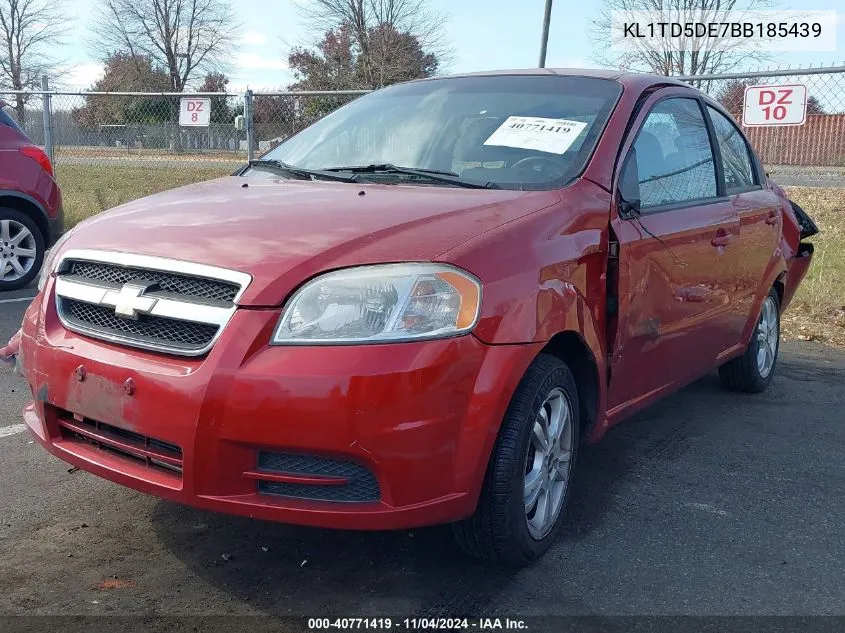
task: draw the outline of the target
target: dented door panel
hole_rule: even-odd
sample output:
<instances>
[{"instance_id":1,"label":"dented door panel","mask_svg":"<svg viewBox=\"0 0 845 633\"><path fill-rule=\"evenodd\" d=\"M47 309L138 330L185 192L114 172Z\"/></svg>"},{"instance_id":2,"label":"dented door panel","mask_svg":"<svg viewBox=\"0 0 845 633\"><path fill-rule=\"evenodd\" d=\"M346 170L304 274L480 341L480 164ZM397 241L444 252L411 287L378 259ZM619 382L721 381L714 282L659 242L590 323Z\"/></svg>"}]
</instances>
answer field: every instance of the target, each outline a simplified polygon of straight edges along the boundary
<instances>
[{"instance_id":1,"label":"dented door panel","mask_svg":"<svg viewBox=\"0 0 845 633\"><path fill-rule=\"evenodd\" d=\"M716 203L642 216L641 221L616 219L611 223L620 243L619 268L619 315L613 350L609 402L611 414L648 395L696 376L715 363L718 357L736 343L728 329L736 280L734 269L738 256L739 220L731 204L720 201Z\"/></svg>"}]
</instances>

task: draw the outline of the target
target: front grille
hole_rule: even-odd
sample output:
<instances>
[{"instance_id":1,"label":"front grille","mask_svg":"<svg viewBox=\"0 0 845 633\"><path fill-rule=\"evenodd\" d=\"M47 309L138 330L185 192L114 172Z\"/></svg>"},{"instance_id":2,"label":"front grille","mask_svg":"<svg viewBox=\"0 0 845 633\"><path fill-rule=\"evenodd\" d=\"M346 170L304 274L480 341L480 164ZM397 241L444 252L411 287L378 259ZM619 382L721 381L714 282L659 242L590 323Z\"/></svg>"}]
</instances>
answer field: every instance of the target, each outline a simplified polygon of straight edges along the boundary
<instances>
[{"instance_id":1,"label":"front grille","mask_svg":"<svg viewBox=\"0 0 845 633\"><path fill-rule=\"evenodd\" d=\"M219 328L215 325L185 321L155 316L141 316L137 320L122 318L116 315L114 309L73 299L61 298L59 303L62 316L68 324L82 330L94 330L99 333L136 340L151 346L174 347L185 351L200 350L208 346L213 340Z\"/></svg>"},{"instance_id":2,"label":"front grille","mask_svg":"<svg viewBox=\"0 0 845 633\"><path fill-rule=\"evenodd\" d=\"M87 336L104 339L113 343L181 356L201 356L208 352L236 312L236 300L252 279L248 274L218 267L158 257L93 250L70 250L57 265L55 285L56 307L61 322L68 329Z\"/></svg>"},{"instance_id":3,"label":"front grille","mask_svg":"<svg viewBox=\"0 0 845 633\"><path fill-rule=\"evenodd\" d=\"M57 409L57 420L63 440L83 443L96 449L111 454L169 475L181 477L183 466L182 450L174 444L146 436L104 423L86 418L80 420L65 410Z\"/></svg>"},{"instance_id":4,"label":"front grille","mask_svg":"<svg viewBox=\"0 0 845 633\"><path fill-rule=\"evenodd\" d=\"M322 477L346 478L349 483L343 484L305 484L259 480L258 489L260 493L312 500L342 502L368 502L377 501L380 497L380 490L376 477L368 468L352 462L309 455L270 452L260 451L258 459L258 470L270 473L305 476L317 478Z\"/></svg>"},{"instance_id":5,"label":"front grille","mask_svg":"<svg viewBox=\"0 0 845 633\"><path fill-rule=\"evenodd\" d=\"M166 271L153 270L82 260L70 260L65 265L65 273L103 285L119 287L126 283L140 279L158 284L159 290L155 293L149 293L150 297L160 293L167 293L202 301L221 302L232 305L240 289L240 285L230 282L185 275Z\"/></svg>"}]
</instances>

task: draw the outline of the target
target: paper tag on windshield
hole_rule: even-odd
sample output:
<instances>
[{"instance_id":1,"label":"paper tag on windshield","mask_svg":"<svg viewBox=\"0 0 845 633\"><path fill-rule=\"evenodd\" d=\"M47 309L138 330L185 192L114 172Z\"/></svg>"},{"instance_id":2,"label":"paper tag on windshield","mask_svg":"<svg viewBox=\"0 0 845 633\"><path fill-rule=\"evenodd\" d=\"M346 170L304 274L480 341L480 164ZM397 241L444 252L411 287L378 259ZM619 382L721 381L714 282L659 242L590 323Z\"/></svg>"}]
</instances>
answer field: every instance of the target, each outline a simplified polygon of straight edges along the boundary
<instances>
[{"instance_id":1,"label":"paper tag on windshield","mask_svg":"<svg viewBox=\"0 0 845 633\"><path fill-rule=\"evenodd\" d=\"M557 154L565 153L584 129L588 123L562 119L535 117L510 116L484 143L484 145L501 146L534 150Z\"/></svg>"}]
</instances>

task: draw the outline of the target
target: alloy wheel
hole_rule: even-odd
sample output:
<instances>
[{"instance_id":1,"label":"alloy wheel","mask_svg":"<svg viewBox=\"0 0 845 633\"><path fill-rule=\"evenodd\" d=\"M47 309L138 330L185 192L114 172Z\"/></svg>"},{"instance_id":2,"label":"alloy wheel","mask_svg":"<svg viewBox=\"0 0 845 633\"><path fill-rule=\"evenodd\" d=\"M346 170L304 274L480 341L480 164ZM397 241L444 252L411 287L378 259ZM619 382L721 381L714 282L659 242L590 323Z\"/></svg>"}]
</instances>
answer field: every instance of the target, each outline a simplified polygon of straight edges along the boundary
<instances>
[{"instance_id":1,"label":"alloy wheel","mask_svg":"<svg viewBox=\"0 0 845 633\"><path fill-rule=\"evenodd\" d=\"M524 489L524 506L529 532L534 539L540 540L549 534L559 515L569 481L572 463L573 439L573 417L571 404L563 389L555 388L548 394L540 408L534 422L525 462Z\"/></svg>"},{"instance_id":2,"label":"alloy wheel","mask_svg":"<svg viewBox=\"0 0 845 633\"><path fill-rule=\"evenodd\" d=\"M2 219L0 223L0 281L11 282L19 280L31 271L36 261L37 249L35 237L29 229L21 223L11 219Z\"/></svg>"},{"instance_id":3,"label":"alloy wheel","mask_svg":"<svg viewBox=\"0 0 845 633\"><path fill-rule=\"evenodd\" d=\"M757 359L757 368L762 378L767 378L774 366L777 353L779 334L779 319L778 310L775 300L770 296L765 300L756 332L758 344Z\"/></svg>"}]
</instances>

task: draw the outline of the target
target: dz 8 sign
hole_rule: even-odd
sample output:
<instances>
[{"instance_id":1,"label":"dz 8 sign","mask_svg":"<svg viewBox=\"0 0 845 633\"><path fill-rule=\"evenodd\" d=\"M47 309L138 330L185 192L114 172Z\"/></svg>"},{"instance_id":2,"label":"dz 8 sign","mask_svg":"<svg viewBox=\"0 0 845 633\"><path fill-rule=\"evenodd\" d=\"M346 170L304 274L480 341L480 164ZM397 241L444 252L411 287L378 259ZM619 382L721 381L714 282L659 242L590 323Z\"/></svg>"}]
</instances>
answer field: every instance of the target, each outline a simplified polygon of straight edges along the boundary
<instances>
[{"instance_id":1,"label":"dz 8 sign","mask_svg":"<svg viewBox=\"0 0 845 633\"><path fill-rule=\"evenodd\" d=\"M211 106L210 99L206 98L184 98L180 100L180 115L179 120L180 126L200 126L207 127L210 123Z\"/></svg>"},{"instance_id":2,"label":"dz 8 sign","mask_svg":"<svg viewBox=\"0 0 845 633\"><path fill-rule=\"evenodd\" d=\"M807 98L807 88L803 85L754 85L746 87L744 95L743 126L768 126L801 125L806 121Z\"/></svg>"}]
</instances>

